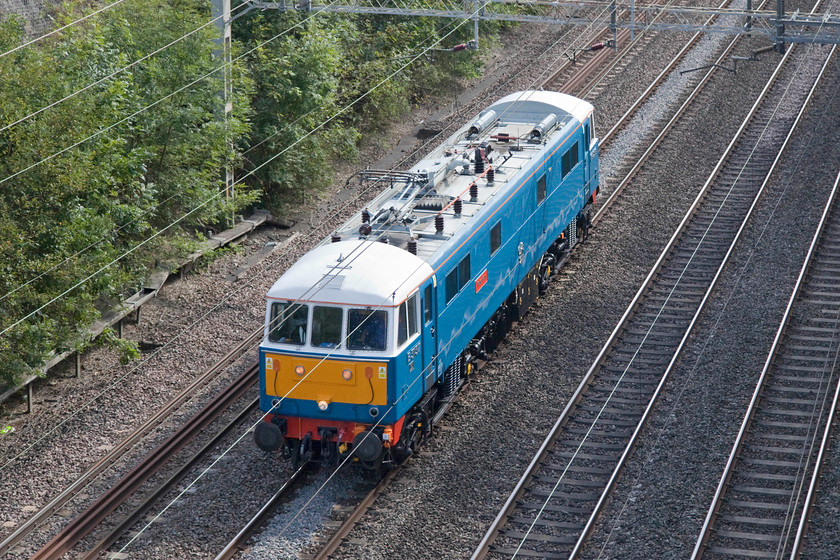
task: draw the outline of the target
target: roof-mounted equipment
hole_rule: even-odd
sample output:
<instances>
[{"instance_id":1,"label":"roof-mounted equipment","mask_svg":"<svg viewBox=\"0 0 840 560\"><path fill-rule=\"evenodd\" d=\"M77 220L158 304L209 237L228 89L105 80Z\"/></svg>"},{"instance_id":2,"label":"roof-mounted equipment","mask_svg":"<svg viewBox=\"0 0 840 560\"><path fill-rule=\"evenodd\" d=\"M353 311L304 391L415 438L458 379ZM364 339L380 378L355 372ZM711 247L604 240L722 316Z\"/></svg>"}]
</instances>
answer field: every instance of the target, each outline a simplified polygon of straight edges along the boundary
<instances>
[{"instance_id":1,"label":"roof-mounted equipment","mask_svg":"<svg viewBox=\"0 0 840 560\"><path fill-rule=\"evenodd\" d=\"M557 121L556 113L551 113L536 125L529 135L529 142L536 143L540 142L543 138L544 134L556 125Z\"/></svg>"},{"instance_id":2,"label":"roof-mounted equipment","mask_svg":"<svg viewBox=\"0 0 840 560\"><path fill-rule=\"evenodd\" d=\"M489 109L482 112L479 117L470 127L468 133L468 137L474 137L494 123L497 119L497 115L495 111L491 109Z\"/></svg>"}]
</instances>

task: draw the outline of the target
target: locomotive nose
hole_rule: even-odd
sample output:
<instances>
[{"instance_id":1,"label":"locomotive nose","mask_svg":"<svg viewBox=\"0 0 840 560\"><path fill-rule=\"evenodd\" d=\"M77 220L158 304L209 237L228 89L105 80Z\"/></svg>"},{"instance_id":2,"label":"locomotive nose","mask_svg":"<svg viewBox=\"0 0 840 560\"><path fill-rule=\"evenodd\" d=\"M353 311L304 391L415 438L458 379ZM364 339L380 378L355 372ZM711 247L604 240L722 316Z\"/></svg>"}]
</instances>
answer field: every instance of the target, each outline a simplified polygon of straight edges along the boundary
<instances>
[{"instance_id":1,"label":"locomotive nose","mask_svg":"<svg viewBox=\"0 0 840 560\"><path fill-rule=\"evenodd\" d=\"M269 422L260 422L256 427L254 433L254 438L257 446L264 451L274 451L280 448L284 442L284 437L280 427L273 423Z\"/></svg>"}]
</instances>

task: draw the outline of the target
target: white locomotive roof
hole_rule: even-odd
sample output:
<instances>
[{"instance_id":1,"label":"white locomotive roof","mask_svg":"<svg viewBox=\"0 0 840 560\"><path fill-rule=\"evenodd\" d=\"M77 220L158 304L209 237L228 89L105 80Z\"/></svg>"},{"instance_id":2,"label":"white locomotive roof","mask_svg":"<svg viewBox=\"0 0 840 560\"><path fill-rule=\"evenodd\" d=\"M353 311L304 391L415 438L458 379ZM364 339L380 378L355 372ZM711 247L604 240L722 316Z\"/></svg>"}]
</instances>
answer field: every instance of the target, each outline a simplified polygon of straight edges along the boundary
<instances>
[{"instance_id":1,"label":"white locomotive roof","mask_svg":"<svg viewBox=\"0 0 840 560\"><path fill-rule=\"evenodd\" d=\"M370 228L359 212L333 233L341 239L388 239L391 245L412 252L435 268L440 265L451 252L451 242L455 237L480 224L482 210L487 205L506 198L502 193L510 193L524 182L523 169L544 158L546 146L563 140L591 114L593 107L590 103L560 92L532 91L516 92L500 99L458 130L408 171L366 170L358 174L361 180L380 193L366 206ZM489 155L483 173L476 170L475 151L479 148ZM469 191L473 182L478 188L476 193ZM435 217L443 218L442 230ZM491 178L487 171L490 167L495 175ZM456 199L461 211L456 213ZM331 243L328 237L321 244Z\"/></svg>"},{"instance_id":2,"label":"white locomotive roof","mask_svg":"<svg viewBox=\"0 0 840 560\"><path fill-rule=\"evenodd\" d=\"M380 242L351 240L321 245L306 254L278 279L267 294L268 299L370 306L395 306L405 300L422 282L434 274L431 266L423 260L403 249Z\"/></svg>"},{"instance_id":3,"label":"white locomotive roof","mask_svg":"<svg viewBox=\"0 0 840 560\"><path fill-rule=\"evenodd\" d=\"M532 169L544 159L547 147L567 149L565 141L593 111L593 106L587 102L562 93L545 91L522 91L502 98L463 126L408 171L364 170L357 175L378 195L368 203L364 212L357 213L293 266L270 288L268 298L339 303L372 306L399 304L425 279L444 263L461 240L491 215L487 205L501 205L526 180L525 169ZM476 164L479 151L488 155L482 172ZM341 241L332 243L331 236Z\"/></svg>"},{"instance_id":4,"label":"white locomotive roof","mask_svg":"<svg viewBox=\"0 0 840 560\"><path fill-rule=\"evenodd\" d=\"M537 122L544 116L552 112L564 112L574 117L577 121L582 122L593 109L592 104L564 93L549 91L538 91L532 90L511 94L499 100L489 107L500 115L500 118L529 120L535 118ZM560 114L557 114L559 120Z\"/></svg>"}]
</instances>

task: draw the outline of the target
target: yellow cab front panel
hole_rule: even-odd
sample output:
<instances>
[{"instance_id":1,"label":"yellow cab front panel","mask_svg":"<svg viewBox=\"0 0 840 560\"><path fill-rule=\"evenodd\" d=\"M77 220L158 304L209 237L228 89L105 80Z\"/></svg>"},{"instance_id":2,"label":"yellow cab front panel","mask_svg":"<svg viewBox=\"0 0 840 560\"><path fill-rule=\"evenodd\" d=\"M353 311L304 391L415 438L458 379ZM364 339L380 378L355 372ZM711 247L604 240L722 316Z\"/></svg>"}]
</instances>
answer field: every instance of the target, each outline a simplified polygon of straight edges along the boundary
<instances>
[{"instance_id":1,"label":"yellow cab front panel","mask_svg":"<svg viewBox=\"0 0 840 560\"><path fill-rule=\"evenodd\" d=\"M387 362L368 362L324 359L319 357L292 356L266 352L265 357L265 372L266 394L277 397L318 402L370 405L382 406L387 404Z\"/></svg>"}]
</instances>

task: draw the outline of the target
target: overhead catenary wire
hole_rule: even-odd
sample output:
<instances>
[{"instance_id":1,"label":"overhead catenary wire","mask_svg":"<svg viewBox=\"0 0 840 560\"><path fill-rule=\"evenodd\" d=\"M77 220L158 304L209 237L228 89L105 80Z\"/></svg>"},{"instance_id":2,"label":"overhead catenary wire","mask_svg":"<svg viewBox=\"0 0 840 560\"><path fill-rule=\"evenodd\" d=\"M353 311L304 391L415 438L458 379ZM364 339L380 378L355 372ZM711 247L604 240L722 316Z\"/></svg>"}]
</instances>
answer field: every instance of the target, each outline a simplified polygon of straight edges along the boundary
<instances>
[{"instance_id":1,"label":"overhead catenary wire","mask_svg":"<svg viewBox=\"0 0 840 560\"><path fill-rule=\"evenodd\" d=\"M124 258L134 252L139 248L180 222L190 215L226 193L228 188L219 190L216 194L150 237L134 246L93 273L52 299L0 331L0 336L46 308ZM288 146L232 183L232 187L239 184L245 179L258 171L337 118L405 69L425 53L421 53L401 66L354 100L346 105L324 121L296 140ZM435 41L429 49L449 36L463 24L463 22L444 36ZM290 30L285 30L265 43L271 41ZM258 47L254 47L249 53Z\"/></svg>"},{"instance_id":2,"label":"overhead catenary wire","mask_svg":"<svg viewBox=\"0 0 840 560\"><path fill-rule=\"evenodd\" d=\"M67 24L46 33L34 39L27 41L0 54L0 59L6 56L40 41L57 34L92 17L112 8L113 8L127 0L115 0L115 1L100 8Z\"/></svg>"},{"instance_id":3,"label":"overhead catenary wire","mask_svg":"<svg viewBox=\"0 0 840 560\"><path fill-rule=\"evenodd\" d=\"M103 83L120 74L126 71L186 39L210 25L212 25L225 16L220 15L205 23L200 26L163 46L139 58L125 66L69 94L64 97L45 106L0 128L1 133L42 113L98 85ZM234 8L231 12L236 11L247 4L243 3Z\"/></svg>"},{"instance_id":4,"label":"overhead catenary wire","mask_svg":"<svg viewBox=\"0 0 840 560\"><path fill-rule=\"evenodd\" d=\"M0 468L0 472L14 461L21 457L41 442L50 434L64 425L78 413L88 407L102 396L112 390L127 377L137 371L150 360L156 357L165 349L185 334L193 331L193 328L203 320L211 313L216 310L228 301L235 295L253 283L257 279L256 275L255 278L245 284L238 290L232 291L225 296L218 304L194 321L186 328L176 335L169 341L159 348L140 363L131 369L102 391L87 401L75 411L68 414L65 410L64 418L54 427L46 432L35 442L23 450L16 456L11 458L4 464ZM336 211L335 216L354 201L347 202L343 208ZM411 63L406 63L398 70L393 73L392 76L396 74ZM225 190L221 190L212 198L216 198L224 194ZM283 149L284 152L293 147L297 142ZM362 196L371 187L358 195ZM276 36L262 44L263 45L277 37ZM304 22L300 22L291 28L292 29ZM314 232L306 235L311 236ZM412 156L408 155L405 159ZM447 37L446 36L440 39L441 40Z\"/></svg>"}]
</instances>

